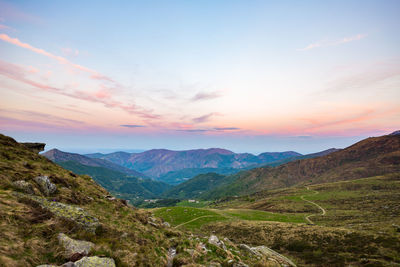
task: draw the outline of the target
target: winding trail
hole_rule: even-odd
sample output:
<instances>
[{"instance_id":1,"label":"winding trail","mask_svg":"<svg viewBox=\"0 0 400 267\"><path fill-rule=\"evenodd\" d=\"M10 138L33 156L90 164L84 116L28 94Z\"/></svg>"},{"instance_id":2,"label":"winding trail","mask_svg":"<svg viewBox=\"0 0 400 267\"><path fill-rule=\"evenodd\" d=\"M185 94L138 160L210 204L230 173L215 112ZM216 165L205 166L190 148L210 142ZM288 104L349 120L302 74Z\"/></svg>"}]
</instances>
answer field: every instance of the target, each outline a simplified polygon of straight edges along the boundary
<instances>
[{"instance_id":1,"label":"winding trail","mask_svg":"<svg viewBox=\"0 0 400 267\"><path fill-rule=\"evenodd\" d=\"M308 200L304 198L307 195L303 195L299 197L304 201L308 202L316 206L321 210L321 214L312 214L305 217L306 220L311 224L315 224L310 218L310 217L318 215L324 216L326 214L326 210L316 203L312 201ZM315 190L311 190L314 191L314 195L319 194L319 192ZM311 191L309 187L307 185L307 190Z\"/></svg>"},{"instance_id":2,"label":"winding trail","mask_svg":"<svg viewBox=\"0 0 400 267\"><path fill-rule=\"evenodd\" d=\"M189 221L182 223L174 227L175 228L177 228L181 226L192 222L197 220L201 218L210 217L214 217L219 215L204 215L206 216L201 216L193 219Z\"/></svg>"}]
</instances>

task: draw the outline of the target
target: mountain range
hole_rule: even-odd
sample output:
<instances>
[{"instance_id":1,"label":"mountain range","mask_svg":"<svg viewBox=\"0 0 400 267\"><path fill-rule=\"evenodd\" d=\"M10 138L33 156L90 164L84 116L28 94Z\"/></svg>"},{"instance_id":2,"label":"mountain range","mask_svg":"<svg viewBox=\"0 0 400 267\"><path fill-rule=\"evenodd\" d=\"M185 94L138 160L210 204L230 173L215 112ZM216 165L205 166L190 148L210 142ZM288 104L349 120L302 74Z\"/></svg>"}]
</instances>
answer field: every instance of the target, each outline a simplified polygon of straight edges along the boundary
<instances>
[{"instance_id":1,"label":"mountain range","mask_svg":"<svg viewBox=\"0 0 400 267\"><path fill-rule=\"evenodd\" d=\"M214 148L208 149L200 149L180 151L175 151L164 149L154 149L139 153L118 152L107 154L98 153L84 155L94 159L101 159L106 160L127 168L135 170L157 180L164 181L174 184L184 181L198 174L210 172L210 171L223 174L236 172L241 169L246 168L279 160L300 156L301 154L293 151L281 152L269 152L263 153L257 156L249 153L235 153L226 149ZM173 180L173 177L179 180Z\"/></svg>"},{"instance_id":2,"label":"mountain range","mask_svg":"<svg viewBox=\"0 0 400 267\"><path fill-rule=\"evenodd\" d=\"M269 166L243 171L233 175L228 176L220 182L216 187L205 192L200 197L204 199L215 199L227 196L242 195L254 193L265 190L269 190L279 188L284 188L306 184L317 184L347 180L351 180L366 177L398 172L400 171L400 135L396 134L368 138L344 149L333 152L323 156L305 159L296 160L274 167ZM187 185L191 186L188 181L180 185L182 189ZM210 180L214 181L214 177L210 175ZM206 183L206 177L200 177Z\"/></svg>"}]
</instances>

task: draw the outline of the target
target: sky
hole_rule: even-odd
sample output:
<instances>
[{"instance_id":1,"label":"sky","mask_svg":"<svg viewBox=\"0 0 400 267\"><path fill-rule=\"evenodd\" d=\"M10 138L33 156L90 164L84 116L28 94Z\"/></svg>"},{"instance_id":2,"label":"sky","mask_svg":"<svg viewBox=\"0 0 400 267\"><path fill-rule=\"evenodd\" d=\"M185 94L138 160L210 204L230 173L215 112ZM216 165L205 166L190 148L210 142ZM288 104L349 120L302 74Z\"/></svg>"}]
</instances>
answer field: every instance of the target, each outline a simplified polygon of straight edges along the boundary
<instances>
[{"instance_id":1,"label":"sky","mask_svg":"<svg viewBox=\"0 0 400 267\"><path fill-rule=\"evenodd\" d=\"M255 153L292 150L302 153L310 153L333 147L342 148L367 137L386 134L400 129L400 1L375 0L347 1L255 1L251 0L157 1L0 1L0 132L21 141L38 141L47 143L47 149L56 147L67 151L84 152L162 148L179 150L199 148L220 147L239 152Z\"/></svg>"}]
</instances>

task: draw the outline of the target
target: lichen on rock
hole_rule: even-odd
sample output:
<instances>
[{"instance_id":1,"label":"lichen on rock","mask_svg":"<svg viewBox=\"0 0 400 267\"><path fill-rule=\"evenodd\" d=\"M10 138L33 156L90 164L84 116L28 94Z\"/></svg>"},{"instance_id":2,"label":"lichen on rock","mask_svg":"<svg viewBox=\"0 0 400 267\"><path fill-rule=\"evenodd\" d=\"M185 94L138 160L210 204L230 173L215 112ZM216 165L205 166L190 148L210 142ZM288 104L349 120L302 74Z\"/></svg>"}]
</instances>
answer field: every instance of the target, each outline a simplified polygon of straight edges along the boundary
<instances>
[{"instance_id":1,"label":"lichen on rock","mask_svg":"<svg viewBox=\"0 0 400 267\"><path fill-rule=\"evenodd\" d=\"M80 254L82 258L82 256L87 256L93 247L95 245L91 242L72 239L63 233L60 233L57 237L59 242L63 247L65 251L64 256L68 259L69 259L75 255Z\"/></svg>"},{"instance_id":2,"label":"lichen on rock","mask_svg":"<svg viewBox=\"0 0 400 267\"><path fill-rule=\"evenodd\" d=\"M34 190L32 185L30 183L23 180L17 180L19 181L15 181L12 183L13 187L24 192L25 193L30 194L34 194Z\"/></svg>"},{"instance_id":3,"label":"lichen on rock","mask_svg":"<svg viewBox=\"0 0 400 267\"><path fill-rule=\"evenodd\" d=\"M54 184L50 181L48 176L37 176L39 177L35 177L34 180L38 185L40 190L45 196L49 196L53 194L57 191L57 188L55 184Z\"/></svg>"},{"instance_id":4,"label":"lichen on rock","mask_svg":"<svg viewBox=\"0 0 400 267\"><path fill-rule=\"evenodd\" d=\"M110 258L106 258L94 256L92 257L84 257L80 260L75 262L75 266L78 267L116 267L114 259Z\"/></svg>"}]
</instances>

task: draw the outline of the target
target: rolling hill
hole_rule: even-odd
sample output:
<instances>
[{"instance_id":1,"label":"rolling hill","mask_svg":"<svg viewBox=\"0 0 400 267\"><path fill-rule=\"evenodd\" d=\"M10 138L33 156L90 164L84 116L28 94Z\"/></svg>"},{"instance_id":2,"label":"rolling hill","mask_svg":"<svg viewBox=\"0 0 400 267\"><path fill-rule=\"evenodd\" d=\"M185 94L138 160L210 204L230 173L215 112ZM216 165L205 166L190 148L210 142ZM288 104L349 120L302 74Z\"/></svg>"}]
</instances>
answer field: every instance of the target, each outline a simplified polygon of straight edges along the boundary
<instances>
[{"instance_id":1,"label":"rolling hill","mask_svg":"<svg viewBox=\"0 0 400 267\"><path fill-rule=\"evenodd\" d=\"M275 167L267 167L257 168L247 171L243 171L231 176L222 181L220 186L202 194L202 198L206 199L210 198L214 199L227 196L250 194L258 191L279 188L283 188L301 184L319 184L321 183L355 179L372 176L396 172L400 171L400 135L387 135L385 136L368 138L342 150L337 151L324 156L308 159L297 160Z\"/></svg>"}]
</instances>

